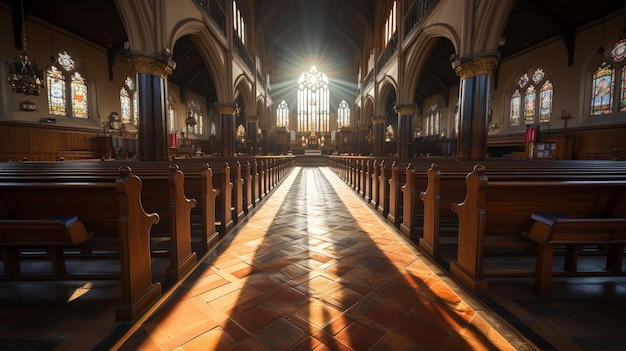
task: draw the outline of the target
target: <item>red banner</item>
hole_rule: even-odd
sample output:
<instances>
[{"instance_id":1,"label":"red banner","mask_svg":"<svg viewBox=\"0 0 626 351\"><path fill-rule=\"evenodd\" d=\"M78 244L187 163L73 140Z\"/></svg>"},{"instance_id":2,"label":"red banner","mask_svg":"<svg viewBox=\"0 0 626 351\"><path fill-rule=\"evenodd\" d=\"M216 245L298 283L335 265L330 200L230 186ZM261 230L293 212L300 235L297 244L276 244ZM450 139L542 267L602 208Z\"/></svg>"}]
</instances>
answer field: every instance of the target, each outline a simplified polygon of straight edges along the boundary
<instances>
[{"instance_id":1,"label":"red banner","mask_svg":"<svg viewBox=\"0 0 626 351\"><path fill-rule=\"evenodd\" d=\"M169 140L170 148L176 148L178 147L177 140L177 134L175 133L171 133L169 136Z\"/></svg>"},{"instance_id":2,"label":"red banner","mask_svg":"<svg viewBox=\"0 0 626 351\"><path fill-rule=\"evenodd\" d=\"M537 131L538 127L527 127L526 130L525 138L525 142L536 142L537 140Z\"/></svg>"}]
</instances>

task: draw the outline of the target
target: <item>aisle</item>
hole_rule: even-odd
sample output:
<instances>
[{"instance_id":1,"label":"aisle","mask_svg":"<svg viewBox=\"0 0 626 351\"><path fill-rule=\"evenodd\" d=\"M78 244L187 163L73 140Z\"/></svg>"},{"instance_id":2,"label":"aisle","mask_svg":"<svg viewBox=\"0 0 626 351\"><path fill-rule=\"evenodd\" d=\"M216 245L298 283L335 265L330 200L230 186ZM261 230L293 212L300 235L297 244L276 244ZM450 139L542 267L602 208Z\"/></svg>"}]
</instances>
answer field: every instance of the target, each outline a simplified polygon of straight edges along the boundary
<instances>
[{"instance_id":1,"label":"aisle","mask_svg":"<svg viewBox=\"0 0 626 351\"><path fill-rule=\"evenodd\" d=\"M130 332L118 345L121 350L424 350L532 350L530 346L479 301L459 288L446 274L418 251L396 230L384 222L341 180L327 168L296 167L255 214L203 261L159 309Z\"/></svg>"}]
</instances>

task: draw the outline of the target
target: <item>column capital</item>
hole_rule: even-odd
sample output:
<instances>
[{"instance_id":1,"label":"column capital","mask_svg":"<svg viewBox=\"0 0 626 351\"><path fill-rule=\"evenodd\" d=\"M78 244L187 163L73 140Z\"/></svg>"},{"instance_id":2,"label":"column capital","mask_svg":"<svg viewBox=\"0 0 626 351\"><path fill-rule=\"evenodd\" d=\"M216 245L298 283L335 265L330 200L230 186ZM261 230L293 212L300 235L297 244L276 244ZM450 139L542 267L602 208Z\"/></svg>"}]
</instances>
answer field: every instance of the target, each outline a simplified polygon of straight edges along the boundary
<instances>
[{"instance_id":1,"label":"column capital","mask_svg":"<svg viewBox=\"0 0 626 351\"><path fill-rule=\"evenodd\" d=\"M221 115L227 114L234 115L238 110L238 106L235 104L215 103L215 106L218 111Z\"/></svg>"},{"instance_id":2,"label":"column capital","mask_svg":"<svg viewBox=\"0 0 626 351\"><path fill-rule=\"evenodd\" d=\"M157 76L163 79L167 79L171 75L173 71L173 65L169 62L165 62L155 58L146 56L131 56L128 60L131 67L135 69L137 73L149 74L150 75Z\"/></svg>"},{"instance_id":3,"label":"column capital","mask_svg":"<svg viewBox=\"0 0 626 351\"><path fill-rule=\"evenodd\" d=\"M457 60L452 63L453 68L455 72L461 79L465 79L473 77L480 75L489 75L494 71L497 66L498 62L498 57L495 55L486 55L482 56L470 58L464 61Z\"/></svg>"},{"instance_id":4,"label":"column capital","mask_svg":"<svg viewBox=\"0 0 626 351\"><path fill-rule=\"evenodd\" d=\"M245 121L248 123L258 123L259 120L258 116L245 116Z\"/></svg>"},{"instance_id":5,"label":"column capital","mask_svg":"<svg viewBox=\"0 0 626 351\"><path fill-rule=\"evenodd\" d=\"M373 119L373 124L385 124L386 122L386 116L373 116L372 121Z\"/></svg>"},{"instance_id":6,"label":"column capital","mask_svg":"<svg viewBox=\"0 0 626 351\"><path fill-rule=\"evenodd\" d=\"M418 105L414 104L400 104L394 106L395 111L400 115L413 115Z\"/></svg>"}]
</instances>

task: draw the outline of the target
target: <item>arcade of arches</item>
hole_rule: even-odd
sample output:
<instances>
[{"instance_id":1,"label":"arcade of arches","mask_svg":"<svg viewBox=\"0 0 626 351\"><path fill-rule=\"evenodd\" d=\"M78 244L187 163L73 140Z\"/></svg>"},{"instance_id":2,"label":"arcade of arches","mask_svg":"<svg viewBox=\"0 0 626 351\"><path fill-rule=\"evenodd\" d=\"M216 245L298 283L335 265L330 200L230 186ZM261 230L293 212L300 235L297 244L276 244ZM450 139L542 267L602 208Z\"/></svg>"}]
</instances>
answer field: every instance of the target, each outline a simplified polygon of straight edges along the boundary
<instances>
[{"instance_id":1,"label":"arcade of arches","mask_svg":"<svg viewBox=\"0 0 626 351\"><path fill-rule=\"evenodd\" d=\"M130 4L121 1L101 0L80 7L71 1L0 1L1 31L8 34L0 42L8 69L0 73L0 160L33 159L54 159L60 150L82 152L83 157L135 157L141 160L164 160L177 155L300 154L312 148L323 154L394 155L401 157L444 156L476 161L492 157L574 159L618 157L625 145L626 105L623 28L624 8L622 1L606 1L603 6L588 5L577 9L564 8L561 1L549 1L540 7L530 0L453 2L415 0L323 1L323 6L240 0L198 1L143 0ZM33 79L19 67L37 64L40 81L26 89L23 79ZM539 131L537 140L528 141L526 131ZM37 143L22 133L45 136ZM148 31L144 23L153 23Z\"/></svg>"}]
</instances>

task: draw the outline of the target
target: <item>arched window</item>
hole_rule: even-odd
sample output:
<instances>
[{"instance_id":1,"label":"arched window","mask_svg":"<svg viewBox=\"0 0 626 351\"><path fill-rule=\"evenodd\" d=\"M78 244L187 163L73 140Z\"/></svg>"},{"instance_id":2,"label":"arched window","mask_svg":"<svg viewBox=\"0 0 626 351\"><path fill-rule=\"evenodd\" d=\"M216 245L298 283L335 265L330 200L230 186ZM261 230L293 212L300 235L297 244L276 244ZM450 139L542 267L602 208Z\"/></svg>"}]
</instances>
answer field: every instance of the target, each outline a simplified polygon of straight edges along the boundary
<instances>
[{"instance_id":1,"label":"arched window","mask_svg":"<svg viewBox=\"0 0 626 351\"><path fill-rule=\"evenodd\" d=\"M534 124L540 122L549 122L552 113L553 85L549 80L545 79L545 74L543 68L537 68L530 79L525 72L519 79L518 86L510 97L509 125L514 126L519 126L521 122L522 110L523 112L523 122L525 125Z\"/></svg>"},{"instance_id":2,"label":"arched window","mask_svg":"<svg viewBox=\"0 0 626 351\"><path fill-rule=\"evenodd\" d=\"M133 79L129 77L126 77L124 86L120 90L121 118L121 123L130 123L138 126L138 98L135 83Z\"/></svg>"},{"instance_id":3,"label":"arched window","mask_svg":"<svg viewBox=\"0 0 626 351\"><path fill-rule=\"evenodd\" d=\"M201 134L203 133L203 113L200 105L195 101L190 101L187 106L187 118L195 121L190 124L186 121L190 129L190 133Z\"/></svg>"},{"instance_id":4,"label":"arched window","mask_svg":"<svg viewBox=\"0 0 626 351\"><path fill-rule=\"evenodd\" d=\"M383 43L385 47L391 39L395 33L397 29L396 19L397 1L393 1L390 11L387 18L385 22L384 37L384 41Z\"/></svg>"},{"instance_id":5,"label":"arched window","mask_svg":"<svg viewBox=\"0 0 626 351\"><path fill-rule=\"evenodd\" d=\"M238 10L237 1L233 0L232 4L233 6L233 24L235 32L237 35L241 40L241 42L245 44L245 22L243 17L239 9Z\"/></svg>"},{"instance_id":6,"label":"arched window","mask_svg":"<svg viewBox=\"0 0 626 351\"><path fill-rule=\"evenodd\" d=\"M430 107L427 113L426 120L426 126L425 135L438 135L440 134L442 114L441 109L435 104Z\"/></svg>"},{"instance_id":7,"label":"arched window","mask_svg":"<svg viewBox=\"0 0 626 351\"><path fill-rule=\"evenodd\" d=\"M54 115L64 116L68 115L72 117L88 118L88 108L87 85L85 80L77 69L76 61L65 51L57 53L55 63L46 71L46 75L48 98L49 114ZM67 111L71 111L70 115Z\"/></svg>"},{"instance_id":8,"label":"arched window","mask_svg":"<svg viewBox=\"0 0 626 351\"><path fill-rule=\"evenodd\" d=\"M613 107L613 91L615 71L614 67L606 62L603 62L594 73L593 80L591 110L591 115L596 115L609 114L613 112L612 105Z\"/></svg>"},{"instance_id":9,"label":"arched window","mask_svg":"<svg viewBox=\"0 0 626 351\"><path fill-rule=\"evenodd\" d=\"M277 111L277 127L283 127L287 129L289 128L289 109L287 104L286 101L282 100L278 106Z\"/></svg>"},{"instance_id":10,"label":"arched window","mask_svg":"<svg viewBox=\"0 0 626 351\"><path fill-rule=\"evenodd\" d=\"M329 132L329 95L328 78L313 65L310 70L302 74L299 80L298 95L298 130L304 132Z\"/></svg>"},{"instance_id":11,"label":"arched window","mask_svg":"<svg viewBox=\"0 0 626 351\"><path fill-rule=\"evenodd\" d=\"M348 103L344 100L342 100L339 105L337 114L338 116L338 120L337 120L339 129L340 128L347 127L350 127L350 109Z\"/></svg>"}]
</instances>

